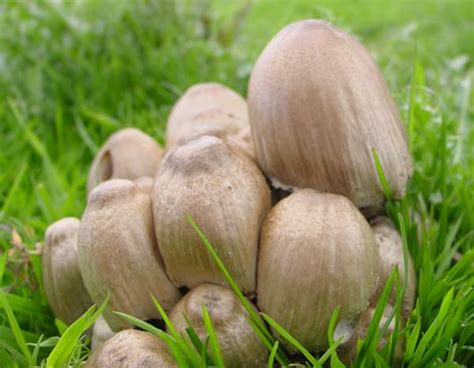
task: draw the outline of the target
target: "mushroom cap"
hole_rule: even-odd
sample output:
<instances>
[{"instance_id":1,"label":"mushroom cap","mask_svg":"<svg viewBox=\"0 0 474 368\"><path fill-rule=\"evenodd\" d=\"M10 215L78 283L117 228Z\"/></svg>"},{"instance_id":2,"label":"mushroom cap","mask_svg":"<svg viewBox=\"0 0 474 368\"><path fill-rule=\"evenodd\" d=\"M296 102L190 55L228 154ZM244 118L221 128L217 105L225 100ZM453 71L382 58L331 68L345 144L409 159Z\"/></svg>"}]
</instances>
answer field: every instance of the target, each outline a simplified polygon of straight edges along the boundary
<instances>
[{"instance_id":1,"label":"mushroom cap","mask_svg":"<svg viewBox=\"0 0 474 368\"><path fill-rule=\"evenodd\" d=\"M95 322L93 326L91 344L91 350L94 351L115 334L114 332L107 323L103 317L104 316L100 316Z\"/></svg>"},{"instance_id":2,"label":"mushroom cap","mask_svg":"<svg viewBox=\"0 0 474 368\"><path fill-rule=\"evenodd\" d=\"M78 243L79 262L86 287L95 303L100 304L110 292L109 303L104 313L104 317L111 328L115 330L129 326L125 321L110 311L121 311L142 319L161 318L150 297L150 293L156 296L165 309L171 308L180 297L180 293L169 281L165 273L156 242L153 224L151 199L149 194L131 181L120 179L114 179L103 183L93 189L88 198L88 203L81 222Z\"/></svg>"},{"instance_id":3,"label":"mushroom cap","mask_svg":"<svg viewBox=\"0 0 474 368\"><path fill-rule=\"evenodd\" d=\"M49 226L46 230L42 261L43 267L43 280L45 287L45 293L49 304L55 316L69 325L82 315L93 303L85 287L79 266L77 252L77 240L80 223L79 219L71 217L67 217L57 221Z\"/></svg>"},{"instance_id":4,"label":"mushroom cap","mask_svg":"<svg viewBox=\"0 0 474 368\"><path fill-rule=\"evenodd\" d=\"M264 173L283 187L312 188L320 192L330 192L344 195L351 199L359 208L379 206L384 202L384 195L374 163L373 150L377 151L388 181L396 198L403 197L408 178L412 171L412 162L408 151L404 129L398 111L380 71L368 52L356 39L326 22L314 20L305 20L289 24L273 38L261 54L251 74L248 91L248 103L250 124L258 162Z\"/></svg>"},{"instance_id":5,"label":"mushroom cap","mask_svg":"<svg viewBox=\"0 0 474 368\"><path fill-rule=\"evenodd\" d=\"M205 305L210 315L220 346L226 367L259 367L265 364L268 355L268 351L253 330L248 321L248 314L239 300L229 288L210 284L202 284L188 292L175 306L170 313L170 320L178 331L185 333L189 321L200 339L204 341L208 335L202 316L202 306Z\"/></svg>"},{"instance_id":6,"label":"mushroom cap","mask_svg":"<svg viewBox=\"0 0 474 368\"><path fill-rule=\"evenodd\" d=\"M133 180L143 176L148 176L153 177L157 170L162 154L162 150L158 143L145 133L135 128L126 128L118 131L110 136L99 151L93 162L89 173L87 187L89 192L96 186L102 182L111 179L126 179Z\"/></svg>"},{"instance_id":7,"label":"mushroom cap","mask_svg":"<svg viewBox=\"0 0 474 368\"><path fill-rule=\"evenodd\" d=\"M398 267L400 278L402 285L405 279L405 273L407 270L407 283L404 296L402 314L406 318L408 318L413 308L416 290L416 276L412 260L410 254L408 257L407 269L405 271L403 242L400 235L392 221L388 218L383 216L378 216L370 222L380 257L380 279L377 292L377 296L381 294L390 275L394 267ZM390 299L390 303L395 303L396 297L396 289L394 286Z\"/></svg>"},{"instance_id":8,"label":"mushroom cap","mask_svg":"<svg viewBox=\"0 0 474 368\"><path fill-rule=\"evenodd\" d=\"M171 368L179 367L171 354L166 344L159 338L147 332L135 330L124 330L116 334L108 340L95 351L93 353L86 363L85 368L149 368Z\"/></svg>"},{"instance_id":9,"label":"mushroom cap","mask_svg":"<svg viewBox=\"0 0 474 368\"><path fill-rule=\"evenodd\" d=\"M186 215L191 215L210 241L240 287L247 292L255 291L256 267L259 230L264 217L270 208L270 191L263 176L256 166L247 156L231 147L218 137L204 136L175 148L167 154L155 179L153 194L153 207L156 233L161 254L170 280L178 287L184 286L191 288L207 282L226 285L225 280L206 248L186 219Z\"/></svg>"},{"instance_id":10,"label":"mushroom cap","mask_svg":"<svg viewBox=\"0 0 474 368\"><path fill-rule=\"evenodd\" d=\"M370 298L377 284L378 256L372 232L368 223L354 205L345 197L333 194L322 194L310 189L302 189L281 200L268 214L261 229L258 271L258 306L261 311L267 313L310 351L317 351L327 348L327 330L333 310L340 305L339 318L356 318L368 308ZM291 346L285 345L291 351Z\"/></svg>"},{"instance_id":11,"label":"mushroom cap","mask_svg":"<svg viewBox=\"0 0 474 368\"><path fill-rule=\"evenodd\" d=\"M166 132L166 146L168 150L174 147L180 139L185 137L196 128L201 129L200 126L205 126L213 128L222 128L231 132L240 128L248 124L248 114L246 101L237 93L231 89L219 83L209 82L194 85L187 90L181 97L174 106L168 118Z\"/></svg>"}]
</instances>

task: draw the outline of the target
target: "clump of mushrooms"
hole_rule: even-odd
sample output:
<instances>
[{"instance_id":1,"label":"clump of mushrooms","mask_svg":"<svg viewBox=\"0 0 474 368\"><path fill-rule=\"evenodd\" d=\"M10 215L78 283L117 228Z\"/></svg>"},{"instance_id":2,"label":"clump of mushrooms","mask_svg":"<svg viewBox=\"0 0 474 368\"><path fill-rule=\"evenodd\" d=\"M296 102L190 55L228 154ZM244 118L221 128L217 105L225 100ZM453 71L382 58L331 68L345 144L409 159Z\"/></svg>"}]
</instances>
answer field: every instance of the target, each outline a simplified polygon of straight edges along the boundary
<instances>
[{"instance_id":1,"label":"clump of mushrooms","mask_svg":"<svg viewBox=\"0 0 474 368\"><path fill-rule=\"evenodd\" d=\"M339 353L348 362L356 353L358 340L364 338L385 283L393 267L398 267L405 292L401 314L403 323L409 317L415 298L415 274L410 256L405 257L401 236L388 218L376 215L383 212L384 196L374 161L376 151L395 199L403 197L412 166L400 117L381 74L368 52L356 39L323 21L307 20L287 25L267 46L256 63L249 82L248 104L239 94L218 83L203 83L190 87L176 103L167 119L165 155L153 138L135 129L124 129L110 136L95 158L89 174L87 206L81 220L64 219L48 227L43 261L47 298L56 316L71 324L92 302L101 304L108 294L110 299L102 320L97 321L93 333L94 351L86 367L177 366L164 342L147 333L128 329L130 325L112 311L124 312L142 320L161 319L150 294L169 312L171 321L182 336L190 323L202 341L208 336L202 320L202 306L208 308L227 367L258 367L265 363L269 353L249 324L247 312L230 289L204 243L190 225L186 216L191 216L205 234L237 284L261 312L268 314L311 352L320 352L328 347L327 331L334 308L340 307L336 335L344 339ZM382 324L391 316L396 300L395 288L391 293ZM272 330L288 353L296 349ZM397 358L402 356L403 340L397 349ZM272 198L269 182L277 188Z\"/></svg>"}]
</instances>

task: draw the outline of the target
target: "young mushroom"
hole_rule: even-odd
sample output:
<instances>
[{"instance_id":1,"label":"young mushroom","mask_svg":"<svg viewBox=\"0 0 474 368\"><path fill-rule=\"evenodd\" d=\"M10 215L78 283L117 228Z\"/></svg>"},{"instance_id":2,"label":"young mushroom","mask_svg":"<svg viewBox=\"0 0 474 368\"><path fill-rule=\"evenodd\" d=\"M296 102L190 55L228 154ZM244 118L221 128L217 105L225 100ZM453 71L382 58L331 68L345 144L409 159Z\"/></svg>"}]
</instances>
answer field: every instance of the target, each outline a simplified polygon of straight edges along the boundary
<instances>
[{"instance_id":1,"label":"young mushroom","mask_svg":"<svg viewBox=\"0 0 474 368\"><path fill-rule=\"evenodd\" d=\"M152 138L138 129L130 128L125 128L111 135L104 144L96 156L89 172L87 187L89 192L97 185L107 180L119 178L133 180L143 176L148 176L153 177L157 170L162 154L162 149Z\"/></svg>"},{"instance_id":2,"label":"young mushroom","mask_svg":"<svg viewBox=\"0 0 474 368\"><path fill-rule=\"evenodd\" d=\"M173 108L170 114L167 122L166 137L166 148L169 150L177 145L179 140L186 141L190 139L188 137L204 131L216 131L234 133L243 127L248 125L248 114L246 101L237 93L225 86L218 83L205 83L197 84L189 88L178 101Z\"/></svg>"},{"instance_id":3,"label":"young mushroom","mask_svg":"<svg viewBox=\"0 0 474 368\"><path fill-rule=\"evenodd\" d=\"M246 292L255 291L257 250L260 225L264 217L270 208L270 192L264 177L253 162L241 152L233 148L217 137L203 136L184 145L178 146L167 154L155 179L153 194L153 202L155 229L161 254L170 280L178 287L184 286L191 288L205 282L225 284L225 280L205 246L187 220L189 214L202 229L240 287Z\"/></svg>"},{"instance_id":4,"label":"young mushroom","mask_svg":"<svg viewBox=\"0 0 474 368\"><path fill-rule=\"evenodd\" d=\"M180 293L171 283L166 276L157 246L153 227L152 208L150 195L131 181L120 179L114 179L101 184L90 193L87 206L81 222L78 244L79 262L86 287L95 303L100 304L110 294L109 303L104 313L104 317L111 328L115 330L129 326L124 320L110 312L120 311L142 319L161 318L149 295L154 294L166 310L171 308L180 297Z\"/></svg>"},{"instance_id":5,"label":"young mushroom","mask_svg":"<svg viewBox=\"0 0 474 368\"><path fill-rule=\"evenodd\" d=\"M92 332L91 345L91 350L94 351L115 334L113 330L109 326L103 317L104 316L100 316L95 322L93 326Z\"/></svg>"},{"instance_id":6,"label":"young mushroom","mask_svg":"<svg viewBox=\"0 0 474 368\"><path fill-rule=\"evenodd\" d=\"M413 263L409 254L407 256L407 264L405 269L403 243L401 237L392 221L386 217L380 216L370 222L380 257L380 280L377 295L381 293L394 267L398 267L402 287L405 280L407 280L402 307L402 314L404 318L408 318L412 310L414 304L416 288L416 277ZM396 298L396 289L394 285L389 301L394 305Z\"/></svg>"},{"instance_id":7,"label":"young mushroom","mask_svg":"<svg viewBox=\"0 0 474 368\"><path fill-rule=\"evenodd\" d=\"M281 200L272 209L266 218L261 229L258 271L258 308L269 315L310 351L316 352L328 347L327 330L331 316L335 308L339 306L339 319L349 318L356 320L367 309L371 297L377 285L377 274L379 259L373 235L369 225L354 205L345 197L333 194L322 194L310 189L302 189ZM285 344L290 351L294 348L290 344Z\"/></svg>"},{"instance_id":8,"label":"young mushroom","mask_svg":"<svg viewBox=\"0 0 474 368\"><path fill-rule=\"evenodd\" d=\"M226 367L257 367L264 366L268 355L268 351L251 327L248 321L249 316L241 303L231 290L226 287L209 284L202 284L188 292L175 306L170 313L170 320L178 331L186 335L186 329L191 325L201 340L205 341L208 334L203 321L202 310L203 305L207 308L213 324Z\"/></svg>"},{"instance_id":9,"label":"young mushroom","mask_svg":"<svg viewBox=\"0 0 474 368\"><path fill-rule=\"evenodd\" d=\"M380 208L384 201L384 195L374 162L374 150L378 153L384 171L395 198L403 198L407 181L412 171L412 162L408 151L404 128L400 120L399 113L380 71L368 52L356 39L326 22L314 20L305 20L288 25L275 36L261 54L251 74L248 91L249 118L258 162L264 173L273 180L274 184L283 188L312 188L320 192L330 192L344 195L353 201L358 208Z\"/></svg>"},{"instance_id":10,"label":"young mushroom","mask_svg":"<svg viewBox=\"0 0 474 368\"><path fill-rule=\"evenodd\" d=\"M68 217L60 220L50 225L46 230L42 261L43 267L43 279L45 292L48 302L56 317L69 325L82 315L93 303L85 287L79 266L77 252L77 240L80 222L77 218Z\"/></svg>"},{"instance_id":11,"label":"young mushroom","mask_svg":"<svg viewBox=\"0 0 474 368\"><path fill-rule=\"evenodd\" d=\"M96 350L92 354L85 364L84 368L129 368L177 368L178 366L167 345L159 338L147 332L135 330L125 330L119 332L109 339Z\"/></svg>"}]
</instances>

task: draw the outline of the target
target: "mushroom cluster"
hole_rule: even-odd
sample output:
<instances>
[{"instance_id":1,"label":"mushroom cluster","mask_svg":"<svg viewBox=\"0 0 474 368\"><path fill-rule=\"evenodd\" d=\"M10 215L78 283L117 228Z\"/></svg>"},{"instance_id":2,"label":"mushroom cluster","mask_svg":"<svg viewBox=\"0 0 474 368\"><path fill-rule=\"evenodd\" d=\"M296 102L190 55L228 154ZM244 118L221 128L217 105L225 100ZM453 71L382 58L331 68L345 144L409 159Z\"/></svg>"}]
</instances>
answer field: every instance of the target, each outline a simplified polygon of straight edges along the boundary
<instances>
[{"instance_id":1,"label":"mushroom cluster","mask_svg":"<svg viewBox=\"0 0 474 368\"><path fill-rule=\"evenodd\" d=\"M200 226L235 281L257 310L269 315L312 353L328 348L327 331L333 310L339 306L339 322L335 333L342 338L341 353L349 361L355 356L357 340L365 335L379 297L392 268L397 266L406 282L402 317L408 318L414 301L415 277L411 260L405 265L402 241L393 223L383 215L385 198L373 157L376 151L395 199L403 197L412 168L403 125L380 71L366 49L353 37L324 21L306 20L288 25L275 36L259 56L250 78L247 101L234 91L216 82L193 85L179 98L168 118L164 151L150 136L136 129L123 129L110 136L96 156L89 173L87 206L81 219L66 218L51 225L47 230L43 257L45 290L55 316L70 324L93 303L102 303L109 294L110 299L103 316L93 329L94 352L89 361L89 367L174 366L171 351L156 337L136 330L112 311L124 312L146 321L161 318L149 294L154 296L168 313L177 330L183 333L190 324L204 341L206 337L202 312L205 305L214 324L226 367L260 367L270 354L249 324L247 313L228 286L205 246L186 219L189 215ZM282 338L281 345L291 354L295 348ZM394 308L396 296L393 290L388 308Z\"/></svg>"}]
</instances>

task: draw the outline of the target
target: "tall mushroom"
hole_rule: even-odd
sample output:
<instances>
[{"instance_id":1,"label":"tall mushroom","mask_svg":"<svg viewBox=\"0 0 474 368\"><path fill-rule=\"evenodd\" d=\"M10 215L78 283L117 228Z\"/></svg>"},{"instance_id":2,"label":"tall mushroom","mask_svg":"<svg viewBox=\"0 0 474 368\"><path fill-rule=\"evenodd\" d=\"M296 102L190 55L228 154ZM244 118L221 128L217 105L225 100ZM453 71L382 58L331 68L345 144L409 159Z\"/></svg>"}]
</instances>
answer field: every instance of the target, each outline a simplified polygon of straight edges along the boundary
<instances>
[{"instance_id":1,"label":"tall mushroom","mask_svg":"<svg viewBox=\"0 0 474 368\"><path fill-rule=\"evenodd\" d=\"M184 145L178 146L167 154L154 181L153 202L155 228L160 250L170 280L178 287L184 286L191 288L205 282L225 284L225 280L206 248L186 219L186 215L191 215L204 232L241 288L248 292L255 291L257 250L260 224L270 208L270 192L265 179L256 166L245 154L233 148L217 137L203 136Z\"/></svg>"},{"instance_id":2,"label":"tall mushroom","mask_svg":"<svg viewBox=\"0 0 474 368\"><path fill-rule=\"evenodd\" d=\"M170 320L178 331L185 334L190 323L203 342L209 334L203 323L202 310L203 305L207 308L213 324L226 367L261 367L266 361L268 351L251 327L248 321L249 316L241 303L231 290L226 287L209 284L202 284L188 292L176 305L170 312Z\"/></svg>"},{"instance_id":3,"label":"tall mushroom","mask_svg":"<svg viewBox=\"0 0 474 368\"><path fill-rule=\"evenodd\" d=\"M173 108L167 121L166 138L166 147L168 151L175 146L181 139L181 143L190 139L190 135L196 137L197 134L216 132L220 133L227 132L231 134L236 133L242 128L248 125L248 120L247 103L239 94L222 84L210 82L197 84L189 88L178 101Z\"/></svg>"},{"instance_id":4,"label":"tall mushroom","mask_svg":"<svg viewBox=\"0 0 474 368\"><path fill-rule=\"evenodd\" d=\"M116 334L99 347L91 356L85 364L85 368L161 368L177 368L178 366L169 349L163 341L147 332L134 330L125 330Z\"/></svg>"},{"instance_id":5,"label":"tall mushroom","mask_svg":"<svg viewBox=\"0 0 474 368\"><path fill-rule=\"evenodd\" d=\"M42 261L43 267L43 279L47 300L56 317L68 324L72 323L84 313L93 303L85 287L79 266L77 252L77 241L80 222L77 218L68 217L60 220L50 225L46 230Z\"/></svg>"},{"instance_id":6,"label":"tall mushroom","mask_svg":"<svg viewBox=\"0 0 474 368\"><path fill-rule=\"evenodd\" d=\"M78 244L79 261L85 284L94 302L101 303L110 292L110 300L103 316L114 331L129 325L111 311L121 311L142 319L161 318L150 297L150 293L154 295L166 309L171 308L180 297L180 293L170 282L165 273L156 242L153 226L151 198L149 194L131 181L120 179L114 179L101 184L90 193L87 206L81 221Z\"/></svg>"},{"instance_id":7,"label":"tall mushroom","mask_svg":"<svg viewBox=\"0 0 474 368\"><path fill-rule=\"evenodd\" d=\"M377 273L379 260L373 235L369 225L354 205L345 197L333 194L322 194L310 189L302 189L281 200L270 212L263 223L261 231L258 270L258 307L286 329L309 350L316 351L327 348L327 329L333 310L339 305L339 318L352 318L356 320L368 307L370 298L377 284ZM287 343L287 349L294 349Z\"/></svg>"},{"instance_id":8,"label":"tall mushroom","mask_svg":"<svg viewBox=\"0 0 474 368\"><path fill-rule=\"evenodd\" d=\"M125 128L111 135L104 144L96 156L89 172L87 187L89 192L96 186L102 182L111 179L126 179L133 180L145 176L153 177L157 170L162 154L162 149L152 138L138 129L130 128Z\"/></svg>"},{"instance_id":9,"label":"tall mushroom","mask_svg":"<svg viewBox=\"0 0 474 368\"><path fill-rule=\"evenodd\" d=\"M373 151L377 152L395 198L401 198L404 194L407 181L412 171L412 165L406 142L405 132L398 111L380 71L368 52L356 39L326 22L314 20L305 20L288 25L274 37L261 54L251 74L248 91L249 117L258 163L267 176L277 185L283 188L312 188L320 192L330 192L347 196L360 208L380 207L384 201L384 195L374 163Z\"/></svg>"}]
</instances>

